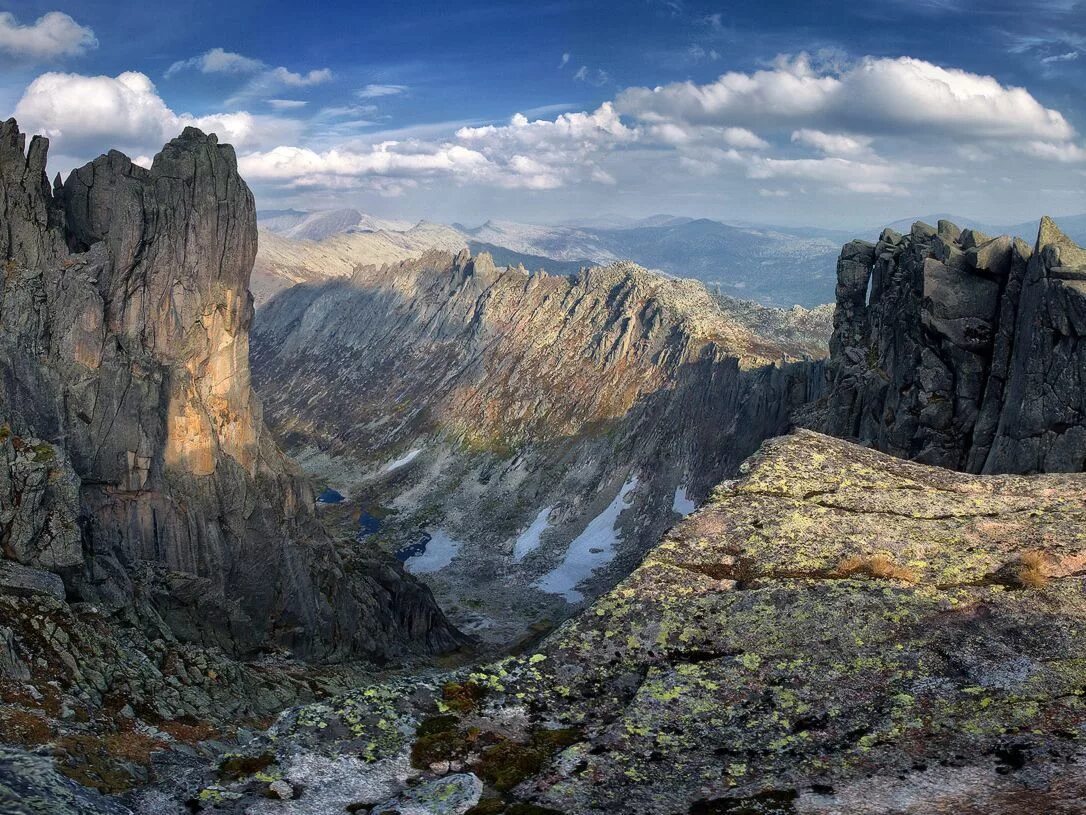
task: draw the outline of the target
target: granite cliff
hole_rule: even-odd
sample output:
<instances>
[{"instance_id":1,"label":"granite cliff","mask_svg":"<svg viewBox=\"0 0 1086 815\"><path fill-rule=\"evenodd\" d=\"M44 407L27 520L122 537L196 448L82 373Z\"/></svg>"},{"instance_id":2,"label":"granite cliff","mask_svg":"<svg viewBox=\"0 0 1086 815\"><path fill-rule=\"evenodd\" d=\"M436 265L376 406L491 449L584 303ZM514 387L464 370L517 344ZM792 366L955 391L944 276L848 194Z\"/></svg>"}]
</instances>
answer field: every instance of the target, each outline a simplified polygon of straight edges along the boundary
<instances>
[{"instance_id":1,"label":"granite cliff","mask_svg":"<svg viewBox=\"0 0 1086 815\"><path fill-rule=\"evenodd\" d=\"M832 434L858 440L895 455L974 473L1082 472L1086 464L1086 252L1065 236L1051 219L1044 218L1033 246L1006 236L994 238L941 221L936 229L918 222L906 236L887 229L876 245L857 240L844 247L838 265L837 304L831 350L827 396L805 423Z\"/></svg>"}]
</instances>

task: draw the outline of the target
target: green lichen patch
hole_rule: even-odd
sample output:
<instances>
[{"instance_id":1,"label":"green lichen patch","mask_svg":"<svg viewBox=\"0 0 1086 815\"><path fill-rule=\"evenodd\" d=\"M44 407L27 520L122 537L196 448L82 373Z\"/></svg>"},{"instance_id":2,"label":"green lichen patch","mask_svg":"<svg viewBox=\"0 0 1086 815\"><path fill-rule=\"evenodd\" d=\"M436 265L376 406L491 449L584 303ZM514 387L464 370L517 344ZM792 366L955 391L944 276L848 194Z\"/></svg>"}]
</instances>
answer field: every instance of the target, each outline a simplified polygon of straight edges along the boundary
<instances>
[{"instance_id":1,"label":"green lichen patch","mask_svg":"<svg viewBox=\"0 0 1086 815\"><path fill-rule=\"evenodd\" d=\"M504 740L484 751L474 768L481 778L499 791L508 792L528 778L542 771L550 762L557 752L577 742L581 738L577 731L570 729L542 730L533 732L527 742Z\"/></svg>"}]
</instances>

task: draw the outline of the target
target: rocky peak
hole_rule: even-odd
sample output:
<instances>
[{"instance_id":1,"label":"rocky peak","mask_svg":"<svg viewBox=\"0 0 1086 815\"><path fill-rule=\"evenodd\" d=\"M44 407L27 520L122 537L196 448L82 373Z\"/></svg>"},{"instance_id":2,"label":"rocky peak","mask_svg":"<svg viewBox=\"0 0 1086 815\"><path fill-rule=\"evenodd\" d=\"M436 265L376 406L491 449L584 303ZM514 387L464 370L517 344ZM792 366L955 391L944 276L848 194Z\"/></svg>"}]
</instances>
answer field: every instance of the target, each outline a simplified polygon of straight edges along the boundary
<instances>
[{"instance_id":1,"label":"rocky peak","mask_svg":"<svg viewBox=\"0 0 1086 815\"><path fill-rule=\"evenodd\" d=\"M859 440L896 455L971 472L1005 472L1080 471L1086 468L1086 345L1082 340L1086 317L1086 255L1047 217L1041 220L1035 248L1007 235L994 238L941 221L936 228L918 222L905 237L887 229L876 244L856 240L843 248L838 264L837 303L829 366L830 388L812 424L831 433Z\"/></svg>"},{"instance_id":2,"label":"rocky peak","mask_svg":"<svg viewBox=\"0 0 1086 815\"><path fill-rule=\"evenodd\" d=\"M250 386L248 337L253 303L247 288L257 245L253 196L238 173L234 150L190 127L158 153L148 171L115 150L74 171L53 193L44 176L48 142L36 137L24 155L25 138L11 120L0 127L0 251L6 263L0 306L0 456L10 463L0 484L0 543L7 558L61 571L69 598L97 602L110 610L140 608L163 617L177 636L241 652L278 645L312 657L363 655L379 658L455 644L456 638L426 590L374 551L340 548L315 521L311 486L297 477L263 426L261 406ZM58 541L82 541L82 555L72 563ZM75 536L31 534L34 529L79 530Z\"/></svg>"}]
</instances>

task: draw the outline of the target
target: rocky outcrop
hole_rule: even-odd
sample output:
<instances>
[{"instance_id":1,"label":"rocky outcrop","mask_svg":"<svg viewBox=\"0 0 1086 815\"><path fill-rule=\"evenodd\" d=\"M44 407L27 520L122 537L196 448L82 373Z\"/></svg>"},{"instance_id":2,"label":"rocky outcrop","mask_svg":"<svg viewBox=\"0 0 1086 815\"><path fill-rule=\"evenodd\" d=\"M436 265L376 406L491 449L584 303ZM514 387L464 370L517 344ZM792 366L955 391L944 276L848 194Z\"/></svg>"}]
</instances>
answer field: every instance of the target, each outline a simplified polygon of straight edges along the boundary
<instances>
[{"instance_id":1,"label":"rocky outcrop","mask_svg":"<svg viewBox=\"0 0 1086 815\"><path fill-rule=\"evenodd\" d=\"M263 425L260 405L249 383L248 339L253 310L247 284L257 246L253 195L238 175L233 149L191 127L167 145L147 170L114 151L75 171L51 190L44 175L48 142L36 136L27 148L14 120L0 125L0 257L4 261L0 308L0 527L0 547L8 560L61 575L70 602L91 602L115 614L141 606L164 619L171 633L186 641L217 645L238 656L279 647L308 658L390 657L450 647L458 641L424 588L370 548L337 544L314 519L310 486L296 476Z\"/></svg>"},{"instance_id":2,"label":"rocky outcrop","mask_svg":"<svg viewBox=\"0 0 1086 815\"><path fill-rule=\"evenodd\" d=\"M261 308L254 328L253 371L271 425L297 460L350 499L352 529L361 509L379 529L372 536L422 568L455 621L503 642L520 635L533 623L564 617L574 605L628 573L659 535L755 449L763 438L786 431L791 410L814 396L821 379L808 357L825 341L824 322L804 310L770 319L765 309L713 297L700 282L670 279L625 262L568 277L495 266L488 255L463 254L432 253L418 261L358 269L351 279L294 287ZM414 559L431 538L457 553L439 569Z\"/></svg>"},{"instance_id":3,"label":"rocky outcrop","mask_svg":"<svg viewBox=\"0 0 1086 815\"><path fill-rule=\"evenodd\" d=\"M876 245L858 241L846 245L838 264L837 306L831 349L828 395L809 424L836 435L854 438L895 455L975 473L1078 472L1086 467L1086 254L1045 217L1033 248L1016 238L994 238L941 221L937 229L918 222L907 236L886 229Z\"/></svg>"},{"instance_id":4,"label":"rocky outcrop","mask_svg":"<svg viewBox=\"0 0 1086 815\"><path fill-rule=\"evenodd\" d=\"M1079 812L1086 792L1086 713L1082 693L1082 653L1086 643L1086 475L972 476L920 465L807 431L767 442L735 481L723 482L699 511L670 531L629 577L529 652L470 672L369 686L337 699L288 712L246 752L275 755L275 772L300 785L315 766L334 767L364 751L365 766L354 766L335 806L361 808L389 797L365 792L365 778L379 779L410 760L416 777L408 783L471 772L486 782L480 812L525 812L524 803L569 815L621 812L672 813L962 813ZM246 813L264 786L248 779L212 788L228 812ZM324 811L302 798L295 803L297 814Z\"/></svg>"}]
</instances>

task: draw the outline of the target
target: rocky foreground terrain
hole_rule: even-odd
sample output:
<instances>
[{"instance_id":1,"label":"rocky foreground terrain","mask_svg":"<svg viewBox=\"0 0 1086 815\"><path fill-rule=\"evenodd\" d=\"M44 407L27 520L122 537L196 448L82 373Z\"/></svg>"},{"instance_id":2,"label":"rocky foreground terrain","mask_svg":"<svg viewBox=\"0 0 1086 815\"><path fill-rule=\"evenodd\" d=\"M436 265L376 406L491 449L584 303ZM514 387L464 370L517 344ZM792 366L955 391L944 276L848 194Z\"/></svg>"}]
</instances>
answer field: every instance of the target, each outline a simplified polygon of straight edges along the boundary
<instances>
[{"instance_id":1,"label":"rocky foreground terrain","mask_svg":"<svg viewBox=\"0 0 1086 815\"><path fill-rule=\"evenodd\" d=\"M767 438L788 430L791 411L819 394L821 369L808 361L824 354L830 312L780 311L714 296L698 281L668 279L626 262L588 269L571 277L497 266L486 253L471 258L465 250L456 256L435 252L415 261L358 268L350 278L298 285L261 307L253 333L253 370L270 424L295 459L348 501L324 510L326 517L344 517L351 534L362 516L361 535L397 553L433 586L444 608L462 629L504 645L569 614L572 609L627 574L661 534Z\"/></svg>"},{"instance_id":2,"label":"rocky foreground terrain","mask_svg":"<svg viewBox=\"0 0 1086 815\"><path fill-rule=\"evenodd\" d=\"M1085 792L1083 649L1086 644L1086 475L971 476L915 464L804 430L766 443L737 480L723 483L700 510L671 530L629 577L529 652L471 670L368 685L338 698L288 711L264 734L216 766L167 773L176 785L129 801L139 811L175 812L183 799L196 811L250 813L410 812L415 813L851 813L1079 813Z\"/></svg>"}]
</instances>

